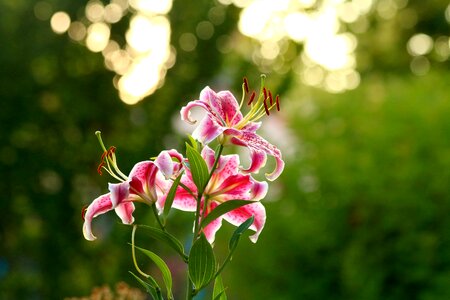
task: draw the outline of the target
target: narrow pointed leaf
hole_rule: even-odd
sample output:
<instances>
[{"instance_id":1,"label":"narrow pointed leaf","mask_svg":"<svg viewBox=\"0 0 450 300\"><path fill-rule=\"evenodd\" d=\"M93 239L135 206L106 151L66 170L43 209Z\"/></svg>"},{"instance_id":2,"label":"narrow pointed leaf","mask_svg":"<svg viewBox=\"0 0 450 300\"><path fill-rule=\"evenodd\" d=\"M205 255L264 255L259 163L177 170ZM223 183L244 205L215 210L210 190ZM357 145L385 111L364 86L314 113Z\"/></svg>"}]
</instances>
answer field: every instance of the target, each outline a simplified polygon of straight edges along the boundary
<instances>
[{"instance_id":1,"label":"narrow pointed leaf","mask_svg":"<svg viewBox=\"0 0 450 300\"><path fill-rule=\"evenodd\" d=\"M174 181L169 191L164 204L164 208L163 213L166 218L172 206L177 188L181 180L182 172Z\"/></svg>"},{"instance_id":2,"label":"narrow pointed leaf","mask_svg":"<svg viewBox=\"0 0 450 300\"><path fill-rule=\"evenodd\" d=\"M135 248L142 252L144 254L152 260L160 270L162 274L163 280L167 290L167 294L169 299L173 299L172 290L172 276L170 270L164 260L162 259L156 254L151 251L135 246Z\"/></svg>"},{"instance_id":3,"label":"narrow pointed leaf","mask_svg":"<svg viewBox=\"0 0 450 300\"><path fill-rule=\"evenodd\" d=\"M189 257L189 265L188 263L189 276L195 287L197 291L198 290L207 285L214 277L216 269L216 262L214 254L212 248L210 244L207 240L203 232L200 237L196 240L191 249Z\"/></svg>"},{"instance_id":4,"label":"narrow pointed leaf","mask_svg":"<svg viewBox=\"0 0 450 300\"><path fill-rule=\"evenodd\" d=\"M209 178L209 172L206 163L203 158L198 151L188 144L186 144L187 149L186 153L189 163L189 165L194 182L197 188L199 194L203 193L205 187Z\"/></svg>"},{"instance_id":5,"label":"narrow pointed leaf","mask_svg":"<svg viewBox=\"0 0 450 300\"><path fill-rule=\"evenodd\" d=\"M229 244L229 251L232 253L235 249L237 245L242 234L253 224L254 220L254 216L252 216L244 222L239 226L237 228L230 239Z\"/></svg>"},{"instance_id":6,"label":"narrow pointed leaf","mask_svg":"<svg viewBox=\"0 0 450 300\"><path fill-rule=\"evenodd\" d=\"M178 252L184 261L187 262L187 256L184 252L184 248L180 241L172 235L158 228L149 226L147 225L138 225L138 227L146 229L148 233L151 237L166 243L166 244L172 248L177 252Z\"/></svg>"},{"instance_id":7,"label":"narrow pointed leaf","mask_svg":"<svg viewBox=\"0 0 450 300\"><path fill-rule=\"evenodd\" d=\"M202 221L201 225L203 228L205 227L211 222L221 216L233 210L246 205L257 202L258 201L240 200L232 200L224 202L212 210Z\"/></svg>"},{"instance_id":8,"label":"narrow pointed leaf","mask_svg":"<svg viewBox=\"0 0 450 300\"><path fill-rule=\"evenodd\" d=\"M157 300L161 300L163 299L161 294L160 289L158 285L155 280L151 277L146 278L151 282L149 283L145 282L132 272L130 270L129 273L133 275L138 282L144 287L147 293L151 295L153 299Z\"/></svg>"},{"instance_id":9,"label":"narrow pointed leaf","mask_svg":"<svg viewBox=\"0 0 450 300\"><path fill-rule=\"evenodd\" d=\"M214 284L213 295L213 300L227 300L227 296L226 295L225 290L222 279L220 275L218 275L215 280Z\"/></svg>"}]
</instances>

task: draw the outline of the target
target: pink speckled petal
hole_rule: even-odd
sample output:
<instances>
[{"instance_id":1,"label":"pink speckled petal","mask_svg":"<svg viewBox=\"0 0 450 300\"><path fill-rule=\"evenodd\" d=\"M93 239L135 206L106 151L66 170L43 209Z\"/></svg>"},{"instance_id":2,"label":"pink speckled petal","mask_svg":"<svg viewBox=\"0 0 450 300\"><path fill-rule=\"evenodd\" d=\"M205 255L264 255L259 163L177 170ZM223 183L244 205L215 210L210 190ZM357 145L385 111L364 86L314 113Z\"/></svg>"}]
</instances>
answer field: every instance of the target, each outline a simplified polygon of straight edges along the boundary
<instances>
[{"instance_id":1,"label":"pink speckled petal","mask_svg":"<svg viewBox=\"0 0 450 300\"><path fill-rule=\"evenodd\" d=\"M209 143L221 134L225 129L226 128L221 126L213 119L212 119L210 115L206 115L202 120L194 131L193 130L192 137L197 140L198 140L204 144L208 144Z\"/></svg>"},{"instance_id":2,"label":"pink speckled petal","mask_svg":"<svg viewBox=\"0 0 450 300\"><path fill-rule=\"evenodd\" d=\"M94 199L92 203L88 206L85 212L84 219L83 230L83 234L86 240L92 241L96 239L92 232L92 229L91 225L93 218L101 214L103 214L113 209L113 205L110 197L110 193L99 196L98 198Z\"/></svg>"},{"instance_id":3,"label":"pink speckled petal","mask_svg":"<svg viewBox=\"0 0 450 300\"><path fill-rule=\"evenodd\" d=\"M131 180L131 192L139 194L143 199L151 204L152 203L156 202L157 198L156 189L156 176L158 172L157 166L151 161L144 161L136 164L131 171L129 177ZM136 182L136 180L140 182L141 186Z\"/></svg>"},{"instance_id":4,"label":"pink speckled petal","mask_svg":"<svg viewBox=\"0 0 450 300\"><path fill-rule=\"evenodd\" d=\"M217 178L220 179L217 181L221 182L223 181L230 176L235 175L239 173L239 167L240 163L239 156L235 154L231 155L220 156L217 168L215 173Z\"/></svg>"},{"instance_id":5,"label":"pink speckled petal","mask_svg":"<svg viewBox=\"0 0 450 300\"><path fill-rule=\"evenodd\" d=\"M249 123L245 125L242 129L242 131L256 132L260 127L262 123L263 122L249 122Z\"/></svg>"},{"instance_id":6,"label":"pink speckled petal","mask_svg":"<svg viewBox=\"0 0 450 300\"><path fill-rule=\"evenodd\" d=\"M227 177L211 196L212 196L217 200L223 201L239 199L244 200L251 200L252 198L251 190L252 186L249 175L236 174L231 176Z\"/></svg>"},{"instance_id":7,"label":"pink speckled petal","mask_svg":"<svg viewBox=\"0 0 450 300\"><path fill-rule=\"evenodd\" d=\"M134 203L130 201L124 201L114 209L116 213L122 221L123 224L132 224L134 221L133 213L135 209Z\"/></svg>"},{"instance_id":8,"label":"pink speckled petal","mask_svg":"<svg viewBox=\"0 0 450 300\"><path fill-rule=\"evenodd\" d=\"M246 205L232 211L222 216L224 219L235 226L239 226L245 221L253 215L254 217L254 221L250 228L252 230L256 233L249 237L252 242L255 244L264 226L266 219L266 212L264 206L259 202L250 204Z\"/></svg>"},{"instance_id":9,"label":"pink speckled petal","mask_svg":"<svg viewBox=\"0 0 450 300\"><path fill-rule=\"evenodd\" d=\"M213 244L215 240L215 235L222 225L222 219L223 218L219 217L208 224L203 230L205 236L210 244ZM209 207L211 211L216 207L219 206L214 202L212 202Z\"/></svg>"},{"instance_id":10,"label":"pink speckled petal","mask_svg":"<svg viewBox=\"0 0 450 300\"><path fill-rule=\"evenodd\" d=\"M172 206L173 208L184 211L191 211L189 212L195 211L197 206L197 202L195 198L187 191L182 187L178 185ZM188 171L182 175L181 183L191 190L195 195L197 191L196 187L189 175L190 175ZM162 207L166 197L164 196L161 202Z\"/></svg>"},{"instance_id":11,"label":"pink speckled petal","mask_svg":"<svg viewBox=\"0 0 450 300\"><path fill-rule=\"evenodd\" d=\"M220 101L219 103L221 112L221 116L225 121L228 126L231 127L235 125L241 121L243 117L240 111L239 104L233 94L229 91L221 91L217 93L217 97Z\"/></svg>"},{"instance_id":12,"label":"pink speckled petal","mask_svg":"<svg viewBox=\"0 0 450 300\"><path fill-rule=\"evenodd\" d=\"M275 170L271 173L265 174L267 179L272 181L276 179L282 172L284 168L284 163L280 150L258 135L256 133L247 131L241 131L240 134L236 134L236 132L232 132L233 136L231 142L237 145L243 146L244 145L249 148L251 156L252 161L250 167L242 171L249 173L257 173L261 167L265 166L266 160L266 156L267 154L275 157L276 161L276 165Z\"/></svg>"}]
</instances>

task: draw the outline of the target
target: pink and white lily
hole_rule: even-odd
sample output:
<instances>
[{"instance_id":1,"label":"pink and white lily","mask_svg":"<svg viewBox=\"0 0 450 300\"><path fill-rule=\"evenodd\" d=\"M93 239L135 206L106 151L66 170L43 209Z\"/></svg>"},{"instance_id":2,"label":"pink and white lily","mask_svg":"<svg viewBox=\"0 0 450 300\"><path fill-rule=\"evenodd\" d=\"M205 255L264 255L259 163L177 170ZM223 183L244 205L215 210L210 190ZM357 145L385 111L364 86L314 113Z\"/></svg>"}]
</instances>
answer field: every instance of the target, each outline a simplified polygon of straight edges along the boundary
<instances>
[{"instance_id":1,"label":"pink and white lily","mask_svg":"<svg viewBox=\"0 0 450 300\"><path fill-rule=\"evenodd\" d=\"M204 218L219 205L227 201L232 201L236 199L242 200L257 201L262 199L267 194L268 186L266 182L259 182L255 180L249 175L241 174L239 168L239 155L226 155L220 157L216 168L210 180L205 189L201 204L201 212ZM250 237L251 241L256 242L264 226L266 218L266 214L264 206L259 202L254 202L231 211L214 220L203 229L204 234L210 243L214 242L216 233L222 225L222 219L224 219L233 225L238 226L252 216L254 216L254 221L250 229L256 232ZM196 211L197 203L196 198L197 190L190 171L187 167L180 181L183 186L178 186L175 196L172 207L180 210L193 212ZM215 154L213 150L206 145L202 151L201 155L206 161L209 171L211 171L215 160ZM165 197L162 197L160 206L164 206ZM191 191L187 192L186 187Z\"/></svg>"},{"instance_id":2,"label":"pink and white lily","mask_svg":"<svg viewBox=\"0 0 450 300\"><path fill-rule=\"evenodd\" d=\"M86 239L91 241L96 239L92 232L91 224L93 219L98 216L114 209L117 214L124 224L132 224L134 220L133 214L135 207L133 202L142 202L151 205L156 204L158 209L161 210L156 201L170 188L170 180L167 179L180 170L182 156L175 150L163 151L154 161L143 161L136 164L131 171L128 177L118 170L113 151L103 155L102 159L109 159L108 168L104 167L105 163L102 161L101 167L102 167L115 177L120 179L123 182L115 184L109 184L109 193L102 195L97 198L88 206L84 212L83 234ZM178 159L178 162L171 159L173 158Z\"/></svg>"},{"instance_id":3,"label":"pink and white lily","mask_svg":"<svg viewBox=\"0 0 450 300\"><path fill-rule=\"evenodd\" d=\"M266 175L267 179L273 181L281 174L284 168L284 163L280 150L256 133L256 131L260 126L262 122L255 122L265 115L269 115L271 109L275 107L279 110L279 99L277 95L275 102L270 91L263 87L257 99L255 100L256 92L251 93L248 103L250 109L248 113L244 116L241 111L242 106L245 97L248 93L248 83L244 78L244 96L240 104L230 91L221 91L217 93L207 86L201 91L199 100L195 100L190 102L181 109L181 119L191 124L195 124L196 120L191 119L190 114L190 110L195 107L200 107L206 111L206 115L200 122L192 134L194 138L206 144L219 137L222 144L229 142L239 146L247 147L250 151L251 165L246 169L241 170L247 173L257 173L266 163L267 155L273 156L276 161L276 165L275 170L271 173Z\"/></svg>"}]
</instances>

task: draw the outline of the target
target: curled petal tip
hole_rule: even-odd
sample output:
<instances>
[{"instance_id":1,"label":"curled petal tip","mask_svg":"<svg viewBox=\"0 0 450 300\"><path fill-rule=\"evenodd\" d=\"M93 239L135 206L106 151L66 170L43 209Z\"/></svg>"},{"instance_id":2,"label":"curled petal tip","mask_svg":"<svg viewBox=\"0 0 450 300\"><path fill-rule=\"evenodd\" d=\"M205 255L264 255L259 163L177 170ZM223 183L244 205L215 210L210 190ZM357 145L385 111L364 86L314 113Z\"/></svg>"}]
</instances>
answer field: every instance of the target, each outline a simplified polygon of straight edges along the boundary
<instances>
[{"instance_id":1,"label":"curled petal tip","mask_svg":"<svg viewBox=\"0 0 450 300\"><path fill-rule=\"evenodd\" d=\"M275 157L276 159L276 166L275 170L271 173L266 173L265 175L267 179L267 180L272 181L276 180L281 174L283 172L285 164L281 157Z\"/></svg>"},{"instance_id":2,"label":"curled petal tip","mask_svg":"<svg viewBox=\"0 0 450 300\"><path fill-rule=\"evenodd\" d=\"M90 227L90 223L89 225L85 223L84 222L83 229L83 234L85 239L89 241L93 241L97 239L96 238L93 234Z\"/></svg>"}]
</instances>

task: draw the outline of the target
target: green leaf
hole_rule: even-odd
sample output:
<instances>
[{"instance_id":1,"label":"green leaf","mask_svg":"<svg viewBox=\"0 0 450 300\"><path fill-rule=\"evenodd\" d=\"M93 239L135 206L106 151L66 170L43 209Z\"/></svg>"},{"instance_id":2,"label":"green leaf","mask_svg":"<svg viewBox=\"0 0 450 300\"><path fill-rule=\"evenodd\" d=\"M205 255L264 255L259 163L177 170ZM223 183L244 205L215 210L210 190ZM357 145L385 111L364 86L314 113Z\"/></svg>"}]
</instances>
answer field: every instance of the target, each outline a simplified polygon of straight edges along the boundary
<instances>
[{"instance_id":1,"label":"green leaf","mask_svg":"<svg viewBox=\"0 0 450 300\"><path fill-rule=\"evenodd\" d=\"M235 249L237 245L242 234L253 224L254 220L254 216L252 216L244 222L239 226L237 228L230 239L229 244L229 250L231 254Z\"/></svg>"},{"instance_id":2,"label":"green leaf","mask_svg":"<svg viewBox=\"0 0 450 300\"><path fill-rule=\"evenodd\" d=\"M195 139L190 135L188 135L188 137L192 147L197 151L199 151L199 145L196 139Z\"/></svg>"},{"instance_id":3,"label":"green leaf","mask_svg":"<svg viewBox=\"0 0 450 300\"><path fill-rule=\"evenodd\" d=\"M246 205L257 202L258 201L240 200L231 200L224 202L215 208L203 219L201 225L203 228L205 227L211 222L221 216L233 210Z\"/></svg>"},{"instance_id":4,"label":"green leaf","mask_svg":"<svg viewBox=\"0 0 450 300\"><path fill-rule=\"evenodd\" d=\"M218 275L215 280L214 284L213 295L213 300L227 300L227 296L226 295L225 290L222 279L220 275Z\"/></svg>"},{"instance_id":5,"label":"green leaf","mask_svg":"<svg viewBox=\"0 0 450 300\"><path fill-rule=\"evenodd\" d=\"M147 231L151 237L166 243L168 245L172 248L177 252L178 252L185 262L187 262L187 256L184 252L184 248L180 241L172 235L158 228L149 226L147 225L136 225L139 227L143 227L141 228L147 229Z\"/></svg>"},{"instance_id":6,"label":"green leaf","mask_svg":"<svg viewBox=\"0 0 450 300\"><path fill-rule=\"evenodd\" d=\"M130 270L129 273L133 275L138 282L145 288L146 292L150 294L155 300L163 300L160 289L159 285L157 283L151 276L147 278L150 282L150 283L145 282L132 272Z\"/></svg>"},{"instance_id":7,"label":"green leaf","mask_svg":"<svg viewBox=\"0 0 450 300\"><path fill-rule=\"evenodd\" d=\"M135 246L135 248L139 250L153 261L160 270L162 274L163 280L167 290L167 294L169 299L173 299L172 288L172 276L170 270L164 260L162 259L156 254L146 249Z\"/></svg>"},{"instance_id":8,"label":"green leaf","mask_svg":"<svg viewBox=\"0 0 450 300\"><path fill-rule=\"evenodd\" d=\"M172 206L177 188L179 184L181 179L182 173L180 173L180 174L174 181L169 191L165 201L163 213L163 214L166 218Z\"/></svg>"},{"instance_id":9,"label":"green leaf","mask_svg":"<svg viewBox=\"0 0 450 300\"><path fill-rule=\"evenodd\" d=\"M216 262L214 254L212 248L210 244L207 240L203 232L200 237L195 241L190 252L189 259L188 270L189 268L189 276L195 287L197 291L198 290L207 285L214 277L216 269Z\"/></svg>"},{"instance_id":10,"label":"green leaf","mask_svg":"<svg viewBox=\"0 0 450 300\"><path fill-rule=\"evenodd\" d=\"M189 163L189 165L194 182L197 188L199 194L203 193L205 187L209 179L209 172L206 163L198 151L188 144L186 144L187 149L186 153Z\"/></svg>"}]
</instances>

